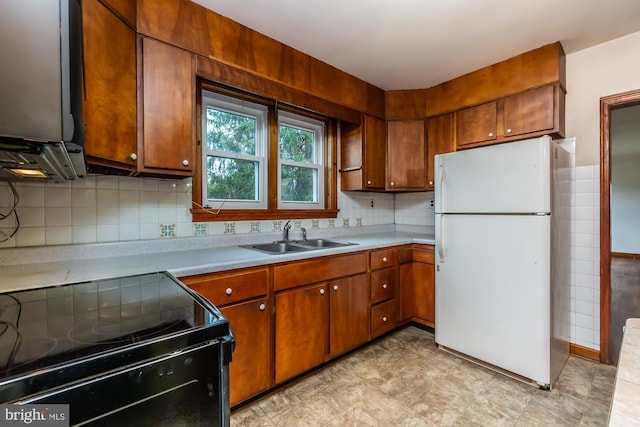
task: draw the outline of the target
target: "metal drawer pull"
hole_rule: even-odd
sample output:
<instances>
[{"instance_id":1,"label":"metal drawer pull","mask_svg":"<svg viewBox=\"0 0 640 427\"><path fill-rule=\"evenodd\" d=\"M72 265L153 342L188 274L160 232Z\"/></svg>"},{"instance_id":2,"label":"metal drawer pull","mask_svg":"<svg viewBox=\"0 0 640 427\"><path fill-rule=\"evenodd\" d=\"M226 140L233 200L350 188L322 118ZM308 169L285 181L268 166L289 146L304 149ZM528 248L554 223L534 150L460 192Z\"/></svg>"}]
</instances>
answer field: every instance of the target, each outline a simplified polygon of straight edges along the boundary
<instances>
[{"instance_id":1,"label":"metal drawer pull","mask_svg":"<svg viewBox=\"0 0 640 427\"><path fill-rule=\"evenodd\" d=\"M259 309L260 311L264 311L266 309L266 305L263 303L259 305Z\"/></svg>"},{"instance_id":2,"label":"metal drawer pull","mask_svg":"<svg viewBox=\"0 0 640 427\"><path fill-rule=\"evenodd\" d=\"M386 283L385 282L382 286L383 289L387 289L387 287L388 287Z\"/></svg>"},{"instance_id":3,"label":"metal drawer pull","mask_svg":"<svg viewBox=\"0 0 640 427\"><path fill-rule=\"evenodd\" d=\"M320 289L320 291L319 291L321 295L324 295L325 294L325 290L324 289Z\"/></svg>"},{"instance_id":4,"label":"metal drawer pull","mask_svg":"<svg viewBox=\"0 0 640 427\"><path fill-rule=\"evenodd\" d=\"M233 291L232 288L227 288L225 292L227 296L228 295L231 295Z\"/></svg>"},{"instance_id":5,"label":"metal drawer pull","mask_svg":"<svg viewBox=\"0 0 640 427\"><path fill-rule=\"evenodd\" d=\"M387 257L383 257L382 260L383 262L387 262Z\"/></svg>"},{"instance_id":6,"label":"metal drawer pull","mask_svg":"<svg viewBox=\"0 0 640 427\"><path fill-rule=\"evenodd\" d=\"M387 316L383 316L382 320L384 321L382 322L387 322L388 319Z\"/></svg>"},{"instance_id":7,"label":"metal drawer pull","mask_svg":"<svg viewBox=\"0 0 640 427\"><path fill-rule=\"evenodd\" d=\"M333 288L334 291L337 291L338 289L338 285L334 285Z\"/></svg>"}]
</instances>

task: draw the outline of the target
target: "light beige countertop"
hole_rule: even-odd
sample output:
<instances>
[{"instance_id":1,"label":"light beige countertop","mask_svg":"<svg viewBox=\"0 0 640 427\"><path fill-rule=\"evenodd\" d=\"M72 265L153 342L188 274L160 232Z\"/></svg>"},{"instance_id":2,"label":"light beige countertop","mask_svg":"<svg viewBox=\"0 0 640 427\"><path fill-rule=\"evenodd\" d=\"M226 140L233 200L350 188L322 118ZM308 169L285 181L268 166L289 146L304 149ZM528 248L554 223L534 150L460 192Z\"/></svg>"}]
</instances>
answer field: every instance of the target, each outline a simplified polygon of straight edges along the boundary
<instances>
[{"instance_id":1,"label":"light beige countertop","mask_svg":"<svg viewBox=\"0 0 640 427\"><path fill-rule=\"evenodd\" d=\"M625 324L625 330L618 363L616 377L614 392L610 411L609 426L640 426L640 319L636 318L629 318Z\"/></svg>"},{"instance_id":2,"label":"light beige countertop","mask_svg":"<svg viewBox=\"0 0 640 427\"><path fill-rule=\"evenodd\" d=\"M368 250L389 246L413 243L434 244L434 236L431 230L404 228L393 226L379 226L348 230L310 230L309 238L327 238L358 243L350 246L274 255L238 247L242 244L267 243L281 238L280 233L262 233L258 235L216 236L176 239L161 241L143 241L49 247L6 249L0 250L0 291L9 291L139 274L165 270L177 276L184 276L253 266L274 264L297 260Z\"/></svg>"}]
</instances>

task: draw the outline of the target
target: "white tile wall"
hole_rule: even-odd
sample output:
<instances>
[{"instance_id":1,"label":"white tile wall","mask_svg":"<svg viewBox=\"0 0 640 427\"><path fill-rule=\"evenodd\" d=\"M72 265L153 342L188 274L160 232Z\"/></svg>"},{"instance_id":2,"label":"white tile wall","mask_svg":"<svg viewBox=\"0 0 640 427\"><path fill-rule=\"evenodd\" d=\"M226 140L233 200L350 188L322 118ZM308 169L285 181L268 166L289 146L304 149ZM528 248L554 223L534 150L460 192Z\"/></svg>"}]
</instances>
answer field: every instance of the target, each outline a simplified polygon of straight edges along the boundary
<instances>
[{"instance_id":1,"label":"white tile wall","mask_svg":"<svg viewBox=\"0 0 640 427\"><path fill-rule=\"evenodd\" d=\"M396 194L395 199L395 224L427 226L433 227L435 224L434 208L430 206L434 196L433 192L426 192L422 193L405 193Z\"/></svg>"},{"instance_id":2,"label":"white tile wall","mask_svg":"<svg viewBox=\"0 0 640 427\"><path fill-rule=\"evenodd\" d=\"M91 176L85 179L62 184L17 184L20 200L17 210L20 221L20 229L15 236L4 242L0 242L0 248L78 244L157 239L161 238L161 225L172 225L177 237L189 237L203 234L191 221L191 180L161 180L157 179L110 176ZM394 194L379 193L341 192L338 196L339 215L336 219L303 220L296 223L291 235L295 236L303 226L306 230L348 227L394 224ZM252 232L250 220L229 224L226 229L223 223L213 222L206 225L206 235L240 234ZM0 215L10 212L13 198L8 185L0 183ZM14 216L10 216L0 222L0 240L10 235L15 226ZM281 222L276 228L273 221L259 221L259 232L281 231Z\"/></svg>"},{"instance_id":3,"label":"white tile wall","mask_svg":"<svg viewBox=\"0 0 640 427\"><path fill-rule=\"evenodd\" d=\"M593 349L599 350L600 307L599 244L599 207L600 203L599 192L599 166L595 165L575 167L575 203L573 212L572 259L572 276L571 335L571 341L576 344Z\"/></svg>"}]
</instances>

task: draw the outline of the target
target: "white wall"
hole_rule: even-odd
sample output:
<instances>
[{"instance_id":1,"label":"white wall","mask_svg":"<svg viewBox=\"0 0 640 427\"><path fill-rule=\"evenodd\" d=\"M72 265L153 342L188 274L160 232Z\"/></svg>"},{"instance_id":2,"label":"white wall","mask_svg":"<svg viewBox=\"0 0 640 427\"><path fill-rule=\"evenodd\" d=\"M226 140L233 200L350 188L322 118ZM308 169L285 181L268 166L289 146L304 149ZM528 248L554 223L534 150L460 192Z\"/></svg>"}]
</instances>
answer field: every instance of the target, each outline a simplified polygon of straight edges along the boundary
<instances>
[{"instance_id":1,"label":"white wall","mask_svg":"<svg viewBox=\"0 0 640 427\"><path fill-rule=\"evenodd\" d=\"M606 96L633 90L640 89L640 31L566 56L567 85L566 108L566 137L576 137L576 166L600 164L600 98Z\"/></svg>"}]
</instances>

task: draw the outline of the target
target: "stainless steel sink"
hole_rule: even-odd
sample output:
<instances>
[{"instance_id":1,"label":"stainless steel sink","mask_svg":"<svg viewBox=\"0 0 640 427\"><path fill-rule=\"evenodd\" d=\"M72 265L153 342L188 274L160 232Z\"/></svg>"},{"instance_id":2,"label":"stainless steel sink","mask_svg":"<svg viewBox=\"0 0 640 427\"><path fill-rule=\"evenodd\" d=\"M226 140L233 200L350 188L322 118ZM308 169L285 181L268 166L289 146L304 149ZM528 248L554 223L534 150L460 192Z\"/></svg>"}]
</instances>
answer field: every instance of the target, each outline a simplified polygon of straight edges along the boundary
<instances>
[{"instance_id":1,"label":"stainless steel sink","mask_svg":"<svg viewBox=\"0 0 640 427\"><path fill-rule=\"evenodd\" d=\"M295 241L294 244L313 248L327 248L347 246L351 245L355 245L355 243L340 241L331 240L325 239L309 239L311 240L299 241Z\"/></svg>"},{"instance_id":2,"label":"stainless steel sink","mask_svg":"<svg viewBox=\"0 0 640 427\"><path fill-rule=\"evenodd\" d=\"M250 245L242 245L239 247L256 250L267 253L272 254L283 254L291 252L304 251L309 249L304 247L294 245L290 243L284 242L273 242L269 243Z\"/></svg>"},{"instance_id":3,"label":"stainless steel sink","mask_svg":"<svg viewBox=\"0 0 640 427\"><path fill-rule=\"evenodd\" d=\"M352 245L356 245L356 243L323 239L309 239L311 240L297 241L276 241L269 243L258 244L240 245L240 247L259 251L264 253L273 254L284 254L292 252L297 252L347 246Z\"/></svg>"}]
</instances>

